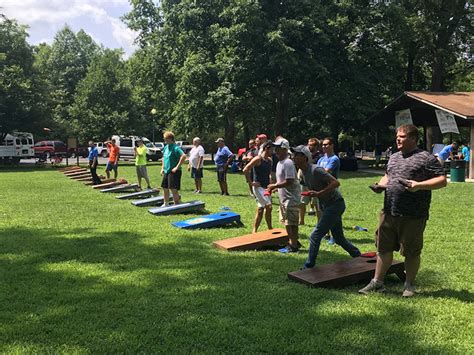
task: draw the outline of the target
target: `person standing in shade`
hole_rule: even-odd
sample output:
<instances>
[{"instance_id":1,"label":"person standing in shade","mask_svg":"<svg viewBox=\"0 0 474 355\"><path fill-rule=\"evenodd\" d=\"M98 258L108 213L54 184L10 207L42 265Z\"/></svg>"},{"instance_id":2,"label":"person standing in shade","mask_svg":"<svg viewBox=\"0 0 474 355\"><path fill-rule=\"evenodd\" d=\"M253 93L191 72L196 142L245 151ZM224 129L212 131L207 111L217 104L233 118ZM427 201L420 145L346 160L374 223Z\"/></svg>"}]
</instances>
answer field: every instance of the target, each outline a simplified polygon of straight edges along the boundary
<instances>
[{"instance_id":1,"label":"person standing in shade","mask_svg":"<svg viewBox=\"0 0 474 355\"><path fill-rule=\"evenodd\" d=\"M273 146L271 141L266 141L261 148L261 152L250 161L244 168L243 172L248 182L252 187L254 196L256 197L257 205L257 210L252 233L257 233L259 227L263 218L264 213L268 229L272 230L272 201L271 196L266 196L265 192L267 187L271 182L271 174ZM253 171L253 175L249 173Z\"/></svg>"},{"instance_id":2,"label":"person standing in shade","mask_svg":"<svg viewBox=\"0 0 474 355\"><path fill-rule=\"evenodd\" d=\"M120 152L120 148L116 144L115 139L106 142L109 153L109 157L108 160L106 167L106 173L107 179L110 179L110 171L113 170L114 172L114 179L117 179L118 173L118 163Z\"/></svg>"},{"instance_id":3,"label":"person standing in shade","mask_svg":"<svg viewBox=\"0 0 474 355\"><path fill-rule=\"evenodd\" d=\"M470 154L470 149L467 143L463 143L462 145L461 156L466 163L466 168L465 177L468 178L469 178L469 172Z\"/></svg>"},{"instance_id":4,"label":"person standing in shade","mask_svg":"<svg viewBox=\"0 0 474 355\"><path fill-rule=\"evenodd\" d=\"M322 143L322 147L324 155L317 161L317 166L322 168L336 179L338 179L340 168L340 161L338 157L334 152L334 140L330 137L325 137ZM328 244L333 245L337 242L335 240L332 236L328 235ZM319 211L318 217L320 217L321 212Z\"/></svg>"},{"instance_id":5,"label":"person standing in shade","mask_svg":"<svg viewBox=\"0 0 474 355\"><path fill-rule=\"evenodd\" d=\"M417 126L411 125L401 125L397 130L396 140L398 152L391 155L387 166L386 173L379 182L371 187L374 192L380 193L385 191L384 204L377 232L377 259L375 275L367 286L358 291L362 294L368 294L375 291L384 291L383 280L393 261L393 252L400 250L400 254L405 257L406 280L402 296L410 297L415 295L415 289L414 282L420 266L421 256L423 245L423 235L429 215L432 190L443 188L447 183L440 163L435 156L417 147L419 132Z\"/></svg>"},{"instance_id":6,"label":"person standing in shade","mask_svg":"<svg viewBox=\"0 0 474 355\"><path fill-rule=\"evenodd\" d=\"M221 195L229 195L227 182L226 177L229 164L233 162L234 154L230 150L225 144L224 138L218 138L216 141L218 148L214 158L217 172L217 180L218 180L221 192Z\"/></svg>"},{"instance_id":7,"label":"person standing in shade","mask_svg":"<svg viewBox=\"0 0 474 355\"><path fill-rule=\"evenodd\" d=\"M201 144L201 141L199 137L195 137L193 140L193 147L190 152L189 160L188 171L191 170L191 176L195 182L195 193L201 193L202 191L203 166L204 161L204 157L205 151Z\"/></svg>"},{"instance_id":8,"label":"person standing in shade","mask_svg":"<svg viewBox=\"0 0 474 355\"><path fill-rule=\"evenodd\" d=\"M444 163L448 158L452 160L454 159L454 151L457 151L458 147L458 143L454 142L448 145L447 145L438 153L437 158L443 167Z\"/></svg>"},{"instance_id":9,"label":"person standing in shade","mask_svg":"<svg viewBox=\"0 0 474 355\"><path fill-rule=\"evenodd\" d=\"M180 147L175 142L174 133L168 131L163 134L165 145L163 152L163 162L161 172L163 178L161 186L163 189L163 193L165 205L169 205L170 189L172 193L174 204L179 204L181 201L179 192L181 185L181 179L182 173L181 166L184 162L186 158L186 155Z\"/></svg>"},{"instance_id":10,"label":"person standing in shade","mask_svg":"<svg viewBox=\"0 0 474 355\"><path fill-rule=\"evenodd\" d=\"M141 139L138 139L136 142L137 146L134 149L135 163L138 182L139 188L142 189L142 177L146 181L147 185L147 189L151 189L150 182L147 171L147 151L146 147Z\"/></svg>"},{"instance_id":11,"label":"person standing in shade","mask_svg":"<svg viewBox=\"0 0 474 355\"><path fill-rule=\"evenodd\" d=\"M311 153L306 146L301 145L292 149L296 166L302 172L303 182L308 189L309 196L318 198L319 200L322 213L317 223L310 236L310 245L308 257L303 268L311 268L315 266L316 260L319 250L321 241L330 230L336 243L339 245L353 257L357 257L361 255L359 249L346 239L343 231L342 216L346 208L344 200L338 188L341 184L334 177L323 169L311 163L312 158Z\"/></svg>"},{"instance_id":12,"label":"person standing in shade","mask_svg":"<svg viewBox=\"0 0 474 355\"><path fill-rule=\"evenodd\" d=\"M300 195L301 191L299 181L298 183L296 169L288 154L290 147L289 142L285 138L279 137L274 144L276 154L279 160L276 171L276 183L269 184L267 187L268 192L272 193L274 189L278 189L279 201L280 202L279 209L280 220L285 226L289 239L289 243L286 247L279 250L282 253L291 253L296 252L300 249L300 244L298 240Z\"/></svg>"},{"instance_id":13,"label":"person standing in shade","mask_svg":"<svg viewBox=\"0 0 474 355\"><path fill-rule=\"evenodd\" d=\"M89 144L88 142L90 148L88 158L88 164L92 178L93 182L93 185L96 185L101 184L101 180L98 176L96 171L98 163L98 150L93 141L89 141Z\"/></svg>"}]
</instances>

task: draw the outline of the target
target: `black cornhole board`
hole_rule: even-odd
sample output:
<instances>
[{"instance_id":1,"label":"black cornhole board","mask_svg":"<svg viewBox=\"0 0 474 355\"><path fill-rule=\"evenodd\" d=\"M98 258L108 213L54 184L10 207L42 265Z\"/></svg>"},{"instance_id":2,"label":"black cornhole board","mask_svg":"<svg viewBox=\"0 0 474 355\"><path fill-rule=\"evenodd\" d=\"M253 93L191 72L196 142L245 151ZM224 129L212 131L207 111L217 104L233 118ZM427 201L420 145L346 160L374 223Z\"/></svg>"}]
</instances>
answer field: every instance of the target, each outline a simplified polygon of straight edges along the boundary
<instances>
[{"instance_id":1,"label":"black cornhole board","mask_svg":"<svg viewBox=\"0 0 474 355\"><path fill-rule=\"evenodd\" d=\"M152 197L140 200L130 202L135 206L138 207L143 207L158 206L163 204L164 202L164 197L162 196L154 196L156 197ZM169 201L173 200L172 196L170 196Z\"/></svg>"},{"instance_id":2,"label":"black cornhole board","mask_svg":"<svg viewBox=\"0 0 474 355\"><path fill-rule=\"evenodd\" d=\"M165 215L185 213L204 209L205 203L201 201L191 201L176 205L172 205L153 208L148 210L151 214L158 215Z\"/></svg>"},{"instance_id":3,"label":"black cornhole board","mask_svg":"<svg viewBox=\"0 0 474 355\"><path fill-rule=\"evenodd\" d=\"M115 198L123 200L125 199L140 198L156 195L160 193L160 190L158 189L148 189L144 190L132 193L125 195L118 196Z\"/></svg>"},{"instance_id":4,"label":"black cornhole board","mask_svg":"<svg viewBox=\"0 0 474 355\"><path fill-rule=\"evenodd\" d=\"M374 277L376 262L376 257L367 258L365 257L357 257L349 260L336 262L331 264L318 265L313 268L296 271L288 273L288 279L313 287L339 287L344 286L362 281L368 281ZM405 279L405 271L404 262L394 260L387 274L396 274L403 282Z\"/></svg>"}]
</instances>

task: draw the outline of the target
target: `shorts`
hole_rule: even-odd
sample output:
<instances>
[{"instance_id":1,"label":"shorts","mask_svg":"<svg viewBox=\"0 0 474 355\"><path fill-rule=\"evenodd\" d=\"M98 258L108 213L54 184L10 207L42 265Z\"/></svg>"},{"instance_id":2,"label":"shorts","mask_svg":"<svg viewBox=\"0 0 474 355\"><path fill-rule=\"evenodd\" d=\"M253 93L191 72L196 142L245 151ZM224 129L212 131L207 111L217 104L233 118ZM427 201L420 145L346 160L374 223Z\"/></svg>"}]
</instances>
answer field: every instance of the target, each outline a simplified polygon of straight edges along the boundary
<instances>
[{"instance_id":1,"label":"shorts","mask_svg":"<svg viewBox=\"0 0 474 355\"><path fill-rule=\"evenodd\" d=\"M169 172L164 174L162 182L161 187L167 189L171 189L180 190L181 184L181 178L182 172L179 168L176 173Z\"/></svg>"},{"instance_id":2,"label":"shorts","mask_svg":"<svg viewBox=\"0 0 474 355\"><path fill-rule=\"evenodd\" d=\"M217 170L217 181L220 182L226 182L226 177L227 173L225 169L224 171L224 167L219 167L218 165Z\"/></svg>"},{"instance_id":3,"label":"shorts","mask_svg":"<svg viewBox=\"0 0 474 355\"><path fill-rule=\"evenodd\" d=\"M148 179L147 169L146 165L138 165L140 166L136 166L136 171L138 179L139 178L143 178Z\"/></svg>"},{"instance_id":4,"label":"shorts","mask_svg":"<svg viewBox=\"0 0 474 355\"><path fill-rule=\"evenodd\" d=\"M192 167L191 172L191 177L194 179L201 179L203 176L203 168L196 168Z\"/></svg>"},{"instance_id":5,"label":"shorts","mask_svg":"<svg viewBox=\"0 0 474 355\"><path fill-rule=\"evenodd\" d=\"M116 173L118 168L118 163L114 163L110 161L108 161L106 165L106 171L110 171L114 170Z\"/></svg>"},{"instance_id":6,"label":"shorts","mask_svg":"<svg viewBox=\"0 0 474 355\"><path fill-rule=\"evenodd\" d=\"M258 208L263 208L269 205L271 206L272 205L272 201L271 196L265 196L264 193L266 189L262 187L257 187L253 186L252 189L254 195L255 195Z\"/></svg>"},{"instance_id":7,"label":"shorts","mask_svg":"<svg viewBox=\"0 0 474 355\"><path fill-rule=\"evenodd\" d=\"M287 207L283 205L279 205L279 212L280 222L286 226L298 226L299 224L299 206L291 206Z\"/></svg>"},{"instance_id":8,"label":"shorts","mask_svg":"<svg viewBox=\"0 0 474 355\"><path fill-rule=\"evenodd\" d=\"M319 201L317 197L305 196L301 196L301 198L300 203L306 205L310 204L315 207L318 212L320 209L319 205ZM309 191L308 187L302 185L302 192L305 191Z\"/></svg>"},{"instance_id":9,"label":"shorts","mask_svg":"<svg viewBox=\"0 0 474 355\"><path fill-rule=\"evenodd\" d=\"M399 250L401 255L406 256L411 256L415 257L420 255L423 247L423 235L426 225L427 218L417 218L398 216L393 216L382 212L380 215L380 221L376 236L377 251L381 254L387 253Z\"/></svg>"}]
</instances>

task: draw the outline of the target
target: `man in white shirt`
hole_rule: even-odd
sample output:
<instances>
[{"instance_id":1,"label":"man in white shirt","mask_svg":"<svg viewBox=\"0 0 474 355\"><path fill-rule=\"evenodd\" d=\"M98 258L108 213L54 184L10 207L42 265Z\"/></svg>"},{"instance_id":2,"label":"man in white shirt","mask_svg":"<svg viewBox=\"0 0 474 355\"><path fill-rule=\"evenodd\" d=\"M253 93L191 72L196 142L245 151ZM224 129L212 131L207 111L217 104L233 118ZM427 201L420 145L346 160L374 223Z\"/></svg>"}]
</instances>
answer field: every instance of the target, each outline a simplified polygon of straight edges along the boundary
<instances>
[{"instance_id":1,"label":"man in white shirt","mask_svg":"<svg viewBox=\"0 0 474 355\"><path fill-rule=\"evenodd\" d=\"M188 171L191 170L191 176L195 181L195 193L201 193L202 189L203 165L205 151L201 144L201 141L199 137L195 137L193 140L193 147L190 152L189 160Z\"/></svg>"}]
</instances>

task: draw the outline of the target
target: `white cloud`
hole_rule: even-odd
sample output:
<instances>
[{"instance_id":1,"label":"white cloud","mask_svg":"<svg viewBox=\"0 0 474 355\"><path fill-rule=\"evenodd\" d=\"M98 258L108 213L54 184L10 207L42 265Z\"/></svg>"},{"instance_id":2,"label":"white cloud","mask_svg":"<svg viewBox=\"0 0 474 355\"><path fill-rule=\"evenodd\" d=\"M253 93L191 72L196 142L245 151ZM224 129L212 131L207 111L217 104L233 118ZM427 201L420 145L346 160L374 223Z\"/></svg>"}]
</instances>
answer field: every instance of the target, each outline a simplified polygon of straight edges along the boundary
<instances>
[{"instance_id":1,"label":"white cloud","mask_svg":"<svg viewBox=\"0 0 474 355\"><path fill-rule=\"evenodd\" d=\"M75 21L79 22L84 30L88 33L97 41L98 38L104 38L109 37L112 43L104 43L106 47L122 47L128 56L131 54L135 48L133 44L137 34L122 23L120 19L109 14L111 10L120 10L124 13L129 10L130 4L127 0L14 0L1 0L1 6L3 11L7 16L31 27L30 34L34 37L32 32L36 29L40 28L46 31L51 35L51 39L46 39L42 33L41 42L51 42L57 30L67 23ZM88 28L82 25L92 21L100 26L100 30L94 29L99 33L94 33L94 30ZM38 39L32 41L38 43ZM104 33L107 31L111 33Z\"/></svg>"}]
</instances>

